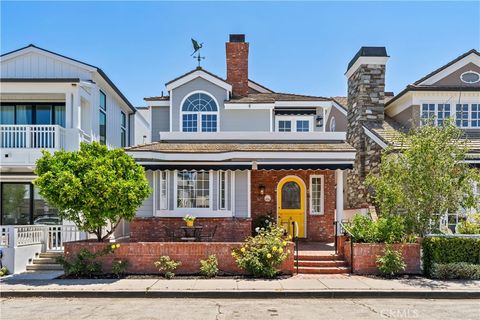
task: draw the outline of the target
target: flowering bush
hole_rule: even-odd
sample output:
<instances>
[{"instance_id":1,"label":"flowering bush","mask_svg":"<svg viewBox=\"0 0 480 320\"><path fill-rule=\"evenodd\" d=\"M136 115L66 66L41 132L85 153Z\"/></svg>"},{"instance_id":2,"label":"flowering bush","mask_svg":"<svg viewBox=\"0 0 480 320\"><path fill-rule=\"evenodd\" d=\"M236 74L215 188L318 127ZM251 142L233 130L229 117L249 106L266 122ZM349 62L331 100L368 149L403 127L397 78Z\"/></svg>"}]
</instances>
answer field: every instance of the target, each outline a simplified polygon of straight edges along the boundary
<instances>
[{"instance_id":1,"label":"flowering bush","mask_svg":"<svg viewBox=\"0 0 480 320\"><path fill-rule=\"evenodd\" d=\"M211 255L205 260L200 260L200 273L204 276L209 278L214 277L218 274L219 271L218 266L218 261L216 255Z\"/></svg>"},{"instance_id":2,"label":"flowering bush","mask_svg":"<svg viewBox=\"0 0 480 320\"><path fill-rule=\"evenodd\" d=\"M119 278L126 273L128 266L128 260L114 260L112 263L112 273L118 278Z\"/></svg>"},{"instance_id":3,"label":"flowering bush","mask_svg":"<svg viewBox=\"0 0 480 320\"><path fill-rule=\"evenodd\" d=\"M290 252L286 250L287 240L284 236L284 229L274 225L269 228L261 228L256 236L247 238L244 245L239 249L232 250L232 255L236 260L237 265L244 270L256 277L262 277L271 278L275 277L278 272L278 267L287 257Z\"/></svg>"},{"instance_id":4,"label":"flowering bush","mask_svg":"<svg viewBox=\"0 0 480 320\"><path fill-rule=\"evenodd\" d=\"M260 215L255 218L253 222L253 226L256 233L258 233L262 228L265 229L269 228L275 223L275 219L272 216L268 215Z\"/></svg>"},{"instance_id":5,"label":"flowering bush","mask_svg":"<svg viewBox=\"0 0 480 320\"><path fill-rule=\"evenodd\" d=\"M168 256L161 256L158 260L154 262L155 267L158 268L159 271L164 273L165 278L170 279L172 279L175 275L174 271L180 266L181 266L181 262L179 260L178 262L172 259Z\"/></svg>"},{"instance_id":6,"label":"flowering bush","mask_svg":"<svg viewBox=\"0 0 480 320\"><path fill-rule=\"evenodd\" d=\"M480 234L480 213L475 213L477 214L472 214L468 216L467 220L465 221L460 222L456 227L456 232L460 234Z\"/></svg>"}]
</instances>

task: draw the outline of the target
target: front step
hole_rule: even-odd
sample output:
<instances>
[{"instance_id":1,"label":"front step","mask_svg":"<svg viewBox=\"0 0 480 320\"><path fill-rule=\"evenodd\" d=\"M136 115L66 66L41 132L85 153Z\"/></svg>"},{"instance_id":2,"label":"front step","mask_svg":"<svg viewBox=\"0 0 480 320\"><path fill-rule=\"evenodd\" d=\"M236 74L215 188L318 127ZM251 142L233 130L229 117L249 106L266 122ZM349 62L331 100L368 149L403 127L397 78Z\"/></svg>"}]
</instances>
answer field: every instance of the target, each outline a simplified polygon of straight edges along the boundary
<instances>
[{"instance_id":1,"label":"front step","mask_svg":"<svg viewBox=\"0 0 480 320\"><path fill-rule=\"evenodd\" d=\"M298 273L301 274L348 274L351 270L347 267L299 267L298 269Z\"/></svg>"},{"instance_id":2,"label":"front step","mask_svg":"<svg viewBox=\"0 0 480 320\"><path fill-rule=\"evenodd\" d=\"M336 254L324 255L326 254L320 255L322 254L304 254L300 251L298 255L298 260L319 261L324 261L339 260L343 260L343 256ZM297 259L296 255L294 259Z\"/></svg>"},{"instance_id":3,"label":"front step","mask_svg":"<svg viewBox=\"0 0 480 320\"><path fill-rule=\"evenodd\" d=\"M295 262L296 266L298 264L299 268L302 267L347 267L346 261L342 260L300 260Z\"/></svg>"},{"instance_id":4,"label":"front step","mask_svg":"<svg viewBox=\"0 0 480 320\"><path fill-rule=\"evenodd\" d=\"M56 258L36 258L32 260L33 264L57 264Z\"/></svg>"},{"instance_id":5,"label":"front step","mask_svg":"<svg viewBox=\"0 0 480 320\"><path fill-rule=\"evenodd\" d=\"M63 255L63 253L61 252L43 252L39 254L39 258L55 258Z\"/></svg>"},{"instance_id":6,"label":"front step","mask_svg":"<svg viewBox=\"0 0 480 320\"><path fill-rule=\"evenodd\" d=\"M58 264L33 264L31 265L27 265L26 268L27 271L37 271L56 270L63 270L63 266Z\"/></svg>"}]
</instances>

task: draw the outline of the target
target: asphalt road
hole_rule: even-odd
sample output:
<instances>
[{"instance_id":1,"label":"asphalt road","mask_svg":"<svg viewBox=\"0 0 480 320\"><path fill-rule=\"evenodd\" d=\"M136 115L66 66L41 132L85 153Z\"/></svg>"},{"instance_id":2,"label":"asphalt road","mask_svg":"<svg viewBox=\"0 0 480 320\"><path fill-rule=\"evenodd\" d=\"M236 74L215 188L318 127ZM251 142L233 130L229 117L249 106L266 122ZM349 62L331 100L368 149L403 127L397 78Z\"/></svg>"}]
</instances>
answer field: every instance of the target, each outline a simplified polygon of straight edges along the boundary
<instances>
[{"instance_id":1,"label":"asphalt road","mask_svg":"<svg viewBox=\"0 0 480 320\"><path fill-rule=\"evenodd\" d=\"M98 298L85 299L73 298L17 298L13 299L1 299L0 319L38 319L99 319L169 319L207 320L236 319L346 319L351 320L374 319L443 319L480 320L480 301L472 300L370 299L286 299L258 300L246 299L242 300L180 299L132 299L124 298L120 299Z\"/></svg>"}]
</instances>

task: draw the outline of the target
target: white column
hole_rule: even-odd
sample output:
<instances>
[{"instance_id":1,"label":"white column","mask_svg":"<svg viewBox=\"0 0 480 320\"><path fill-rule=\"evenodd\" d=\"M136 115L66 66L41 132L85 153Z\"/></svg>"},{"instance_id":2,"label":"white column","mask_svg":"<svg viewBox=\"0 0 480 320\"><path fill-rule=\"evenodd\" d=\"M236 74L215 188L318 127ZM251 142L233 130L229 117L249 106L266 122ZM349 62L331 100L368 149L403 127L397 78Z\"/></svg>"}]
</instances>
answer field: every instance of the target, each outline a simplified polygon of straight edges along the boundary
<instances>
[{"instance_id":1,"label":"white column","mask_svg":"<svg viewBox=\"0 0 480 320\"><path fill-rule=\"evenodd\" d=\"M70 92L66 92L65 95L65 113L66 111L65 118L65 124L66 128L72 128L72 104L71 94Z\"/></svg>"},{"instance_id":2,"label":"white column","mask_svg":"<svg viewBox=\"0 0 480 320\"><path fill-rule=\"evenodd\" d=\"M322 108L323 112L323 132L327 131L326 130L326 122L327 124L326 114L325 107Z\"/></svg>"},{"instance_id":3,"label":"white column","mask_svg":"<svg viewBox=\"0 0 480 320\"><path fill-rule=\"evenodd\" d=\"M341 222L343 218L344 201L343 196L343 171L337 168L336 173L336 215L335 220L339 222ZM337 234L339 233L340 229L340 228L337 224Z\"/></svg>"},{"instance_id":4,"label":"white column","mask_svg":"<svg viewBox=\"0 0 480 320\"><path fill-rule=\"evenodd\" d=\"M72 110L73 114L73 123L72 128L76 128L80 129L81 127L81 101L80 94L78 86L77 85L77 89L73 92L73 106Z\"/></svg>"}]
</instances>

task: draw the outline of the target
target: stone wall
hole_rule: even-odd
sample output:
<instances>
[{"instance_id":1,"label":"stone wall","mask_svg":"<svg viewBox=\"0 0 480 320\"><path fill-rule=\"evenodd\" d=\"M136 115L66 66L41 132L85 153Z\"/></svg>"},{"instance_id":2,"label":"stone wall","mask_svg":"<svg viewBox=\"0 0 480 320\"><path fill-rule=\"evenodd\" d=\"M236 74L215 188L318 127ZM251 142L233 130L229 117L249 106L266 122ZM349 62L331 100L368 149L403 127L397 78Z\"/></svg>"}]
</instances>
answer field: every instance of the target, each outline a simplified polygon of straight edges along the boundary
<instances>
[{"instance_id":1,"label":"stone wall","mask_svg":"<svg viewBox=\"0 0 480 320\"><path fill-rule=\"evenodd\" d=\"M379 274L378 266L376 260L378 256L382 256L386 245L382 243L354 243L353 246L354 255L353 260L353 274ZM420 251L421 245L418 243L410 243L408 244L393 244L392 247L396 250L401 250L404 261L406 264L406 270L402 273L407 274L421 274L421 256ZM351 264L351 246L350 241L343 242L344 248L344 253L345 259L350 266Z\"/></svg>"},{"instance_id":2,"label":"stone wall","mask_svg":"<svg viewBox=\"0 0 480 320\"><path fill-rule=\"evenodd\" d=\"M238 268L234 259L231 255L232 250L241 247L243 243L233 242L137 242L121 242L119 248L115 249L114 253L102 257L98 259L102 266L105 273L110 273L112 262L116 260L128 261L127 273L134 274L159 274L158 269L154 267L154 262L158 260L160 256L168 256L173 259L183 264L174 272L179 275L186 274L199 274L200 260L204 260L210 255L215 254L219 263L220 274L243 274L244 272ZM67 261L71 261L78 253L83 248L95 252L101 250L111 243L88 242L84 241L65 243L65 257ZM293 274L294 266L293 243L290 242L286 247L291 253L278 269L284 274Z\"/></svg>"},{"instance_id":3,"label":"stone wall","mask_svg":"<svg viewBox=\"0 0 480 320\"><path fill-rule=\"evenodd\" d=\"M251 175L251 214L252 220L261 215L270 215L276 222L277 216L277 188L278 184L284 177L292 175L298 177L303 180L306 186L306 222L307 240L312 241L333 241L334 237L334 225L336 202L335 171L331 170L252 170ZM314 215L310 214L310 175L324 175L324 215ZM265 194L260 196L259 191L260 184L265 187ZM270 201L265 201L265 195L270 196Z\"/></svg>"},{"instance_id":4,"label":"stone wall","mask_svg":"<svg viewBox=\"0 0 480 320\"><path fill-rule=\"evenodd\" d=\"M369 202L368 193L364 185L364 181L368 173L377 169L380 158L381 148L365 134L363 126L367 124L380 126L383 122L384 118L385 86L385 65L380 64L376 65L360 65L348 80L348 108L347 117L348 121L347 136L347 141L357 150L354 167L347 175L347 204L349 208L362 207Z\"/></svg>"},{"instance_id":5,"label":"stone wall","mask_svg":"<svg viewBox=\"0 0 480 320\"><path fill-rule=\"evenodd\" d=\"M147 218L135 218L130 224L130 237L131 241L142 241L146 242L153 241L171 241L166 232L166 228L177 230L178 236L181 236L181 228L185 223L182 218L170 218L151 217ZM217 227L213 241L222 241L233 242L244 241L246 237L251 235L251 219L221 218L196 218L195 224L203 226L203 232L211 232L215 226Z\"/></svg>"}]
</instances>

